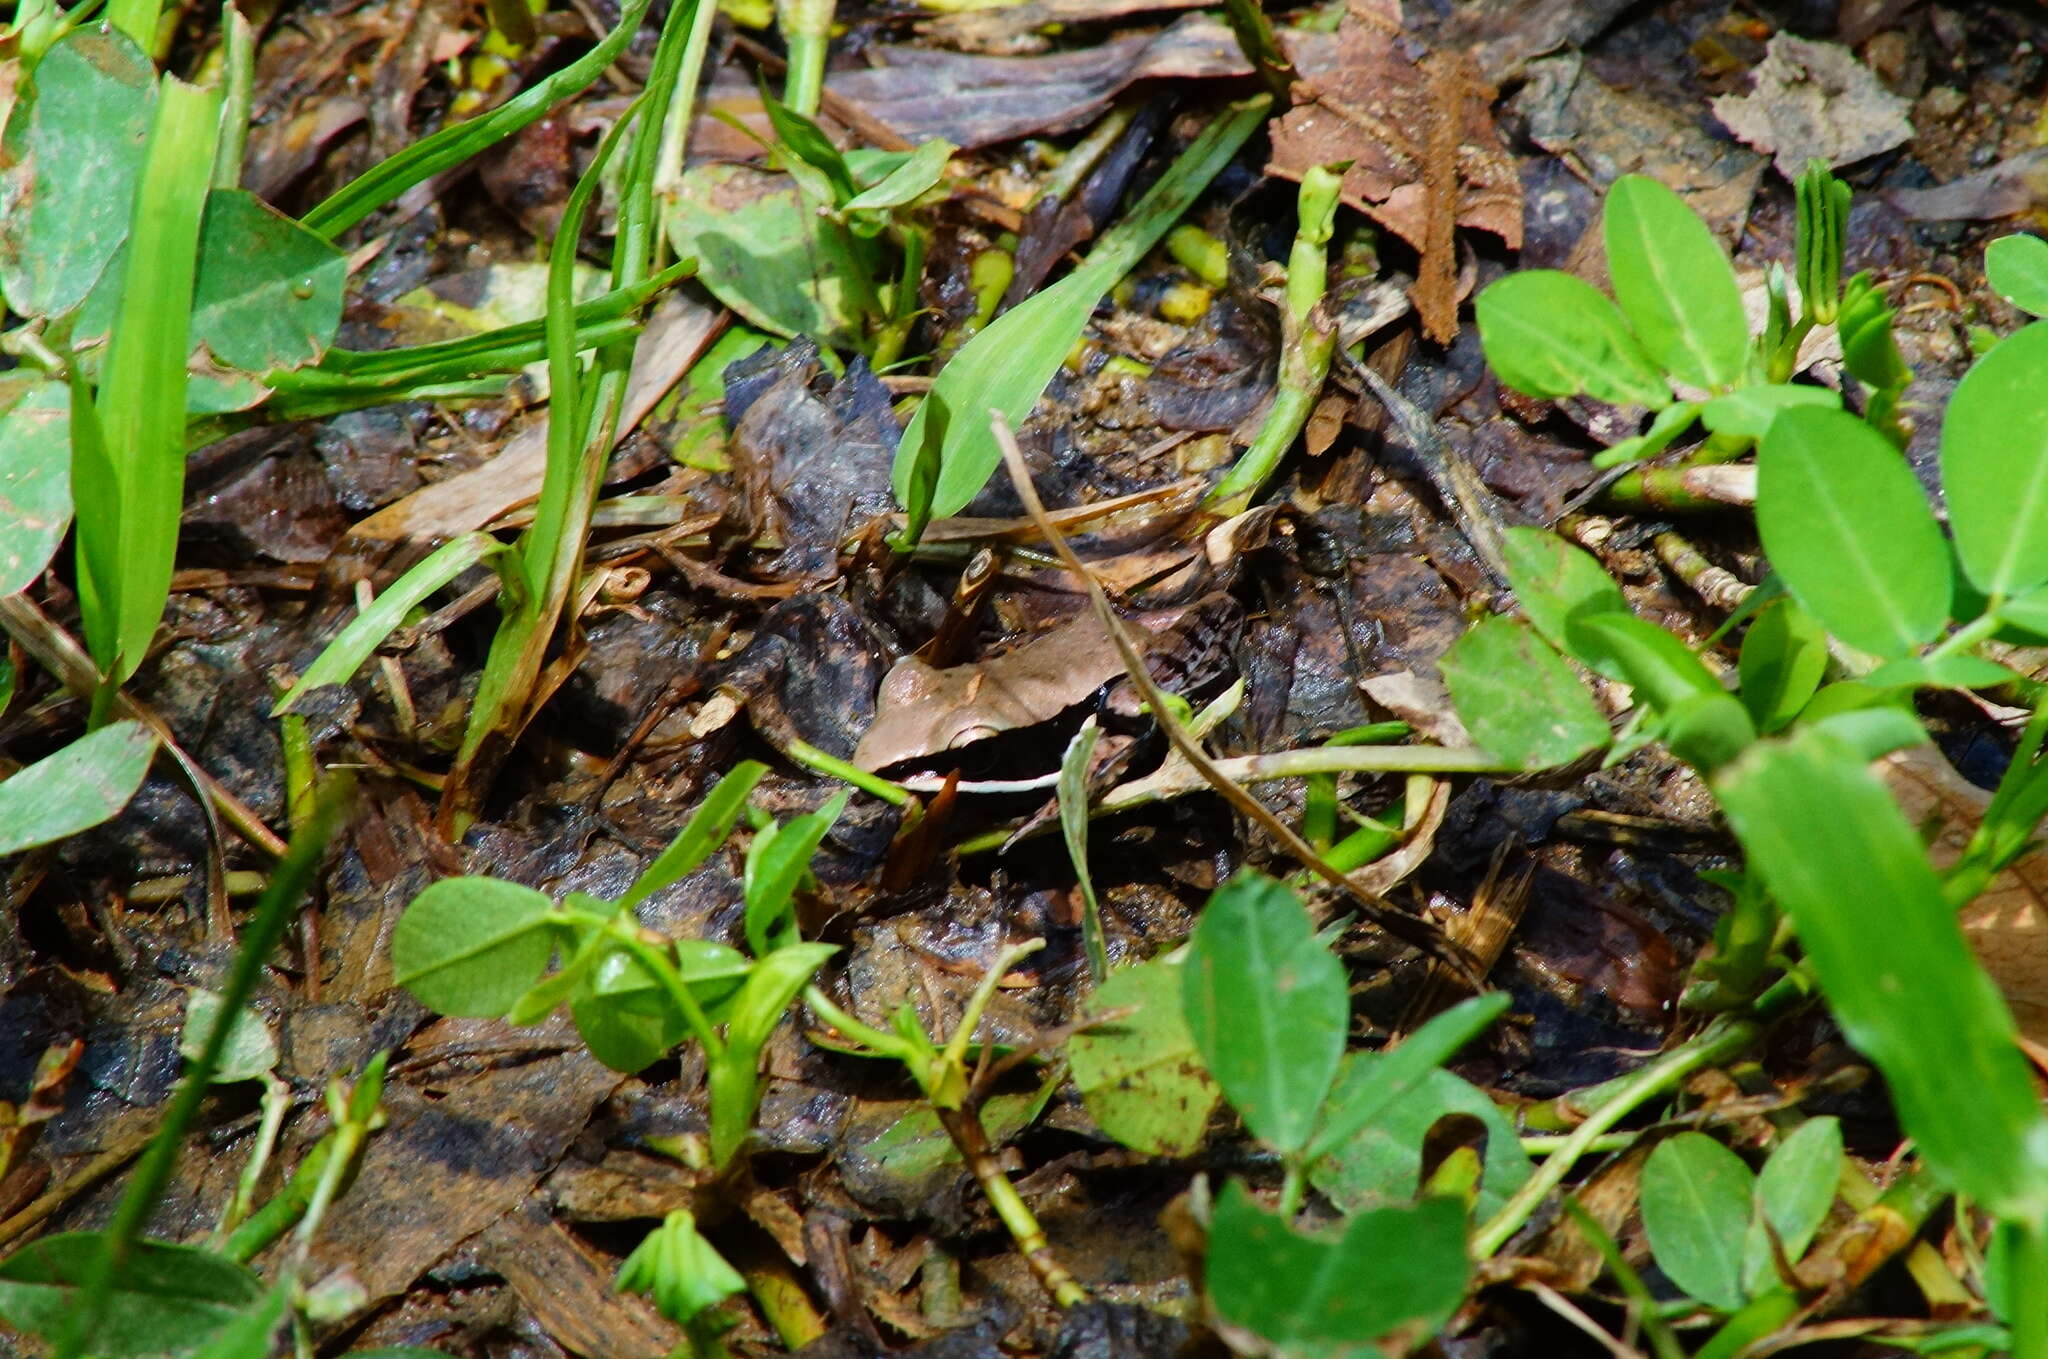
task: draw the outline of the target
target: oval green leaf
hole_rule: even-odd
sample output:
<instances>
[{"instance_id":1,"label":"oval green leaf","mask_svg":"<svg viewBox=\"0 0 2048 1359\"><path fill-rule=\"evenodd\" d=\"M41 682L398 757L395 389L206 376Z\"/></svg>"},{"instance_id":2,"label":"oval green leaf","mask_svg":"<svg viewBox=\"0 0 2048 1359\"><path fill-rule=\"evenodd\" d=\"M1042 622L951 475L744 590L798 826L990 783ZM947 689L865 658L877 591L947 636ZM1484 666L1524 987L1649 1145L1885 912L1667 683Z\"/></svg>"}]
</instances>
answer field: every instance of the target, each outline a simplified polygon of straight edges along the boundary
<instances>
[{"instance_id":1,"label":"oval green leaf","mask_svg":"<svg viewBox=\"0 0 2048 1359\"><path fill-rule=\"evenodd\" d=\"M1352 1216L1336 1240L1319 1240L1296 1233L1284 1219L1261 1208L1239 1181L1231 1181L1218 1197L1211 1228L1207 1285L1219 1316L1265 1340L1277 1354L1331 1357L1365 1352L1373 1342L1398 1330L1411 1336L1434 1333L1460 1304L1470 1274L1464 1205L1451 1198L1430 1198L1412 1206L1382 1208Z\"/></svg>"},{"instance_id":2,"label":"oval green leaf","mask_svg":"<svg viewBox=\"0 0 2048 1359\"><path fill-rule=\"evenodd\" d=\"M1617 301L1651 359L1681 381L1709 391L1734 385L1743 377L1749 350L1749 326L1736 279L1726 254L1710 230L1677 194L1656 181L1640 175L1626 175L1610 187L1602 225L1610 277Z\"/></svg>"},{"instance_id":3,"label":"oval green leaf","mask_svg":"<svg viewBox=\"0 0 2048 1359\"><path fill-rule=\"evenodd\" d=\"M1612 404L1661 408L1672 401L1671 389L1613 301L1580 279L1557 270L1530 270L1510 274L1488 285L1477 297L1475 313L1487 361L1501 380L1516 391L1538 398L1553 399L1585 394Z\"/></svg>"},{"instance_id":4,"label":"oval green leaf","mask_svg":"<svg viewBox=\"0 0 2048 1359\"><path fill-rule=\"evenodd\" d=\"M1741 388L1706 403L1702 411L1701 420L1711 432L1738 438L1762 439L1777 416L1786 410L1801 407L1841 408L1841 394L1825 387L1790 384L1769 384Z\"/></svg>"},{"instance_id":5,"label":"oval green leaf","mask_svg":"<svg viewBox=\"0 0 2048 1359\"><path fill-rule=\"evenodd\" d=\"M1554 532L1522 526L1506 529L1502 539L1503 558L1520 606L1540 635L1557 649L1610 678L1622 678L1605 654L1577 649L1571 636L1571 620L1598 614L1631 612L1629 605L1615 581L1592 555Z\"/></svg>"},{"instance_id":6,"label":"oval green leaf","mask_svg":"<svg viewBox=\"0 0 2048 1359\"><path fill-rule=\"evenodd\" d=\"M1563 766L1607 742L1611 734L1606 718L1568 664L1527 626L1508 618L1484 618L1465 633L1440 660L1439 667L1462 722L1482 748L1518 767L1529 769Z\"/></svg>"},{"instance_id":7,"label":"oval green leaf","mask_svg":"<svg viewBox=\"0 0 2048 1359\"><path fill-rule=\"evenodd\" d=\"M2001 297L2016 308L2035 316L2048 316L2048 243L2031 235L2016 234L1999 238L1987 246L1984 264L1986 279Z\"/></svg>"},{"instance_id":8,"label":"oval green leaf","mask_svg":"<svg viewBox=\"0 0 2048 1359\"><path fill-rule=\"evenodd\" d=\"M639 961L622 949L611 949L599 957L570 997L570 1009L579 1033L595 1058L614 1070L631 1074L652 1064L678 1045L687 1033L687 1021L658 980Z\"/></svg>"},{"instance_id":9,"label":"oval green leaf","mask_svg":"<svg viewBox=\"0 0 2048 1359\"><path fill-rule=\"evenodd\" d=\"M1159 959L1113 972L1089 999L1084 1015L1090 1019L1124 1009L1131 1012L1103 1023L1094 1023L1074 1035L1067 1046L1074 1081L1090 1114L1103 1131L1128 1147L1155 1156L1183 1157L1197 1149L1221 1092L1204 1067L1182 1011L1180 968Z\"/></svg>"},{"instance_id":10,"label":"oval green leaf","mask_svg":"<svg viewBox=\"0 0 2048 1359\"><path fill-rule=\"evenodd\" d=\"M1752 1213L1755 1177L1738 1155L1706 1134L1685 1131L1659 1144L1650 1154L1640 1175L1641 1216L1658 1266L1687 1294L1724 1311L1736 1311L1745 1301L1742 1277L1744 1243Z\"/></svg>"},{"instance_id":11,"label":"oval green leaf","mask_svg":"<svg viewBox=\"0 0 2048 1359\"><path fill-rule=\"evenodd\" d=\"M0 287L11 310L31 318L69 313L86 296L128 234L156 88L156 73L148 57L120 32L92 24L75 30L46 52L13 107L4 132L4 170L0 170Z\"/></svg>"},{"instance_id":12,"label":"oval green leaf","mask_svg":"<svg viewBox=\"0 0 2048 1359\"><path fill-rule=\"evenodd\" d=\"M69 387L63 382L46 381L35 384L0 417L0 447L8 451L0 466L0 597L17 593L34 582L55 553L72 520Z\"/></svg>"},{"instance_id":13,"label":"oval green leaf","mask_svg":"<svg viewBox=\"0 0 2048 1359\"><path fill-rule=\"evenodd\" d=\"M1757 1176L1756 1197L1761 1213L1752 1223L1745 1244L1744 1278L1746 1290L1753 1296L1779 1284L1775 1253L1763 1224L1767 1221L1787 1259L1796 1264L1814 1238L1834 1202L1843 1167L1843 1140L1839 1119L1825 1116L1807 1120L1777 1146Z\"/></svg>"},{"instance_id":14,"label":"oval green leaf","mask_svg":"<svg viewBox=\"0 0 2048 1359\"><path fill-rule=\"evenodd\" d=\"M1972 581L1989 596L2011 597L2048 582L2048 385L2041 377L2048 369L2048 326L2034 323L2003 340L1973 366L1954 391L1943 421L1940 458L1943 487L1958 556Z\"/></svg>"},{"instance_id":15,"label":"oval green leaf","mask_svg":"<svg viewBox=\"0 0 2048 1359\"><path fill-rule=\"evenodd\" d=\"M264 1286L255 1274L232 1261L202 1249L138 1239L131 1244L88 1341L89 1353L109 1359L182 1353L197 1349L264 1297ZM0 1318L22 1332L50 1338L68 1317L73 1301L102 1248L102 1233L75 1231L31 1242L0 1262Z\"/></svg>"},{"instance_id":16,"label":"oval green leaf","mask_svg":"<svg viewBox=\"0 0 2048 1359\"><path fill-rule=\"evenodd\" d=\"M120 812L143 782L156 749L156 737L139 722L125 720L109 724L0 781L0 857L59 840L106 821Z\"/></svg>"},{"instance_id":17,"label":"oval green leaf","mask_svg":"<svg viewBox=\"0 0 2048 1359\"><path fill-rule=\"evenodd\" d=\"M1182 1003L1187 1025L1208 1069L1253 1134L1287 1154L1306 1145L1342 1057L1351 1011L1343 966L1316 935L1303 905L1283 883L1244 871L1214 893L1192 934L1182 976Z\"/></svg>"},{"instance_id":18,"label":"oval green leaf","mask_svg":"<svg viewBox=\"0 0 2048 1359\"><path fill-rule=\"evenodd\" d=\"M1899 656L1934 637L1947 620L1951 594L1948 551L1921 486L1895 448L1865 423L1841 411L1806 408L1785 411L1775 420L1759 451L1756 517L1763 546L1788 589L1828 631L1853 646L1887 657Z\"/></svg>"},{"instance_id":19,"label":"oval green leaf","mask_svg":"<svg viewBox=\"0 0 2048 1359\"><path fill-rule=\"evenodd\" d=\"M545 969L554 944L547 920L553 908L548 897L529 887L486 877L470 876L444 879L421 891L401 917L391 937L394 980L439 1014L464 1017L500 1017L508 1012Z\"/></svg>"},{"instance_id":20,"label":"oval green leaf","mask_svg":"<svg viewBox=\"0 0 2048 1359\"><path fill-rule=\"evenodd\" d=\"M1419 1188L1423 1143L1433 1124L1448 1113L1475 1116L1488 1128L1483 1169L1475 1210L1481 1220L1490 1219L1529 1178L1534 1169L1513 1125L1485 1093L1453 1073L1438 1068L1432 1070L1402 1098L1383 1105L1368 1124L1349 1135L1310 1168L1310 1182L1346 1214L1413 1200ZM1390 1058L1388 1054L1361 1051L1348 1053L1330 1104L1334 1110L1374 1085Z\"/></svg>"}]
</instances>

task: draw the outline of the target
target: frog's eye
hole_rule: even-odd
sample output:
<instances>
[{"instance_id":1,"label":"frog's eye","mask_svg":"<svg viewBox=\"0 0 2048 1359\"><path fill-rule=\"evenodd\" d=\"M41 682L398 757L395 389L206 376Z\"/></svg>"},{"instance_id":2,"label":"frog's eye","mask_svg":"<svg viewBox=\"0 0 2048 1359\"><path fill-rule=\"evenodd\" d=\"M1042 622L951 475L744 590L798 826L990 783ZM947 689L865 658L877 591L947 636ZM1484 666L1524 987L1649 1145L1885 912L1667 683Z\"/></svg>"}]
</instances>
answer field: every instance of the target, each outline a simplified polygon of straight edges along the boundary
<instances>
[{"instance_id":1,"label":"frog's eye","mask_svg":"<svg viewBox=\"0 0 2048 1359\"><path fill-rule=\"evenodd\" d=\"M947 743L947 749L957 748L999 735L1000 729L983 724L975 724L958 728Z\"/></svg>"}]
</instances>

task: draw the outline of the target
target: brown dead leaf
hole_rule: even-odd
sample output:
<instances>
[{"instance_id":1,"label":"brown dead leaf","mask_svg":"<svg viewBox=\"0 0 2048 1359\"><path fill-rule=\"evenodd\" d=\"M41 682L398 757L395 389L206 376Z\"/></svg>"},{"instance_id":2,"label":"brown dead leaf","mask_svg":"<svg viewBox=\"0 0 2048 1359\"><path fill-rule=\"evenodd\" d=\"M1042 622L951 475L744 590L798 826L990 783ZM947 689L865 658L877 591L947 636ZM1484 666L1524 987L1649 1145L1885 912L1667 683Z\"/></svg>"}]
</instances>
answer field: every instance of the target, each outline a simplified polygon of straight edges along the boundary
<instances>
[{"instance_id":1,"label":"brown dead leaf","mask_svg":"<svg viewBox=\"0 0 2048 1359\"><path fill-rule=\"evenodd\" d=\"M1297 181L1311 166L1351 162L1343 182L1343 201L1365 213L1419 251L1421 272L1412 294L1430 337L1445 342L1455 333L1456 259L1449 240L1454 225L1484 229L1518 249L1522 241L1523 201L1519 177L1491 119L1493 92L1462 53L1437 52L1417 60L1404 49L1400 0L1353 0L1336 34L1288 33L1284 43L1302 79L1295 92L1296 104L1273 128L1271 173Z\"/></svg>"},{"instance_id":2,"label":"brown dead leaf","mask_svg":"<svg viewBox=\"0 0 2048 1359\"><path fill-rule=\"evenodd\" d=\"M2048 1045L2048 848L2030 850L1997 878L1959 914L1959 921L1978 958L2012 1008L2023 1038L2034 1046ZM1933 746L1923 745L1890 754L1876 768L1909 820L1918 826L1937 821L1940 828L1930 844L1930 855L1938 867L1955 862L1979 824L1991 794L1965 781Z\"/></svg>"}]
</instances>

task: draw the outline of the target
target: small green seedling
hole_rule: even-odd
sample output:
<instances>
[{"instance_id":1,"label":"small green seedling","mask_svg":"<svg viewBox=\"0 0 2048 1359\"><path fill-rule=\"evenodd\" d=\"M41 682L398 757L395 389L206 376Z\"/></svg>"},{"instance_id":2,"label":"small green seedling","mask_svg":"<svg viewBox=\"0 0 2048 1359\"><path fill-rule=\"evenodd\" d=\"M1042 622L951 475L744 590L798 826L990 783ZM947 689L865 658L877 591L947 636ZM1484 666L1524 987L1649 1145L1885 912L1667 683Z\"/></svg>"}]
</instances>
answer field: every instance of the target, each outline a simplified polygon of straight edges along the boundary
<instances>
[{"instance_id":1,"label":"small green seedling","mask_svg":"<svg viewBox=\"0 0 2048 1359\"><path fill-rule=\"evenodd\" d=\"M684 1328L691 1352L702 1359L727 1353L719 1338L735 1321L718 1310L720 1302L746 1288L745 1280L697 1229L694 1215L686 1209L671 1210L661 1225L650 1232L619 1267L614 1290L648 1295L661 1315Z\"/></svg>"},{"instance_id":2,"label":"small green seedling","mask_svg":"<svg viewBox=\"0 0 2048 1359\"><path fill-rule=\"evenodd\" d=\"M1090 1003L1091 1024L1069 1042L1074 1075L1087 1107L1106 1132L1150 1154L1182 1154L1198 1144L1219 1094L1237 1111L1249 1133L1279 1154L1284 1173L1276 1212L1260 1206L1240 1182L1224 1186L1210 1225L1208 1279L1211 1298L1224 1320L1292 1353L1333 1355L1398 1334L1425 1334L1440 1325L1461 1300L1469 1269L1466 1236L1471 1211L1493 1212L1527 1181L1531 1168L1509 1122L1483 1093L1442 1069L1442 1063L1505 1010L1506 996L1490 995L1455 1006L1387 1053L1345 1052L1351 1009L1344 968L1290 889L1249 872L1217 889L1180 959L1160 959L1115 973ZM1442 1198L1422 1184L1422 1146L1432 1125L1450 1113L1474 1116L1489 1130L1483 1165L1470 1167L1465 1193ZM1310 1184L1348 1216L1334 1240L1300 1233L1292 1224Z\"/></svg>"},{"instance_id":3,"label":"small green seedling","mask_svg":"<svg viewBox=\"0 0 2048 1359\"><path fill-rule=\"evenodd\" d=\"M864 349L874 367L885 367L899 359L921 305L917 293L929 234L915 214L940 182L954 147L941 139L928 142L911 152L841 151L813 119L774 98L764 87L760 96L776 138L767 148L786 185L769 178L765 193L749 192L763 183L761 171L730 165L707 165L685 172L680 192L669 202L668 230L678 252L703 261L703 281L716 295L757 326L785 335L808 335L824 344Z\"/></svg>"},{"instance_id":4,"label":"small green seedling","mask_svg":"<svg viewBox=\"0 0 2048 1359\"><path fill-rule=\"evenodd\" d=\"M741 1150L759 1104L759 1055L784 1011L835 948L796 940L792 900L813 852L845 804L845 793L814 814L758 831L748 853L745 877L746 932L755 956L711 940L669 940L642 929L632 908L693 870L723 843L766 767L745 761L720 780L668 847L615 902L573 892L558 904L534 889L488 877L444 878L419 894L401 917L392 941L394 979L438 1013L536 1023L565 1003L594 1057L619 1071L640 1071L692 1036L705 1052L711 1101L711 1157L716 1166L727 1166Z\"/></svg>"},{"instance_id":5,"label":"small green seedling","mask_svg":"<svg viewBox=\"0 0 2048 1359\"><path fill-rule=\"evenodd\" d=\"M1827 388L1792 384L1799 348L1816 325L1835 324L1841 337L1847 369L1867 387L1866 419L1900 443L1895 405L1908 377L1891 336L1891 314L1867 274L1840 284L1849 189L1817 162L1799 178L1797 260L1801 312L1794 319L1785 272L1774 265L1767 279L1768 310L1763 330L1753 338L1732 265L1710 231L1674 192L1643 176L1624 176L1611 187L1602 223L1614 299L1571 275L1555 270L1523 270L1496 281L1480 294L1475 311L1489 362L1505 385L1530 396L1554 400L1580 396L1655 413L1648 431L1618 443L1594 460L1598 466L1618 466L1660 455L1698 422L1709 434L1695 460L1726 460L1740 455L1761 438L1778 412L1805 406L1840 407L1840 397Z\"/></svg>"}]
</instances>

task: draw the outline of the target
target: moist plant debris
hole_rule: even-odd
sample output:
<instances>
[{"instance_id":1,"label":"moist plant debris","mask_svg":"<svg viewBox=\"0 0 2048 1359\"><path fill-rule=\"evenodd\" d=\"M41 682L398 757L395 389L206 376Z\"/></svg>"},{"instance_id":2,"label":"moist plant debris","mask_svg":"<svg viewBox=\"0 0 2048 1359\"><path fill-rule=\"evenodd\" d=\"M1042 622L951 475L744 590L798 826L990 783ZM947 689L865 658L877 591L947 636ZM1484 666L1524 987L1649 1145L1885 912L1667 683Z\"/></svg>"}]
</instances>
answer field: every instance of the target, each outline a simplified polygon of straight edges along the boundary
<instances>
[{"instance_id":1,"label":"moist plant debris","mask_svg":"<svg viewBox=\"0 0 2048 1359\"><path fill-rule=\"evenodd\" d=\"M36 1L0 33L0 1354L32 1356L964 1356L1751 1355L1793 1351L2048 1356L2048 762L2047 15L2032 5L1165 0L181 5Z\"/></svg>"}]
</instances>

